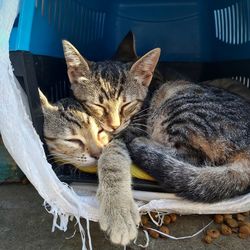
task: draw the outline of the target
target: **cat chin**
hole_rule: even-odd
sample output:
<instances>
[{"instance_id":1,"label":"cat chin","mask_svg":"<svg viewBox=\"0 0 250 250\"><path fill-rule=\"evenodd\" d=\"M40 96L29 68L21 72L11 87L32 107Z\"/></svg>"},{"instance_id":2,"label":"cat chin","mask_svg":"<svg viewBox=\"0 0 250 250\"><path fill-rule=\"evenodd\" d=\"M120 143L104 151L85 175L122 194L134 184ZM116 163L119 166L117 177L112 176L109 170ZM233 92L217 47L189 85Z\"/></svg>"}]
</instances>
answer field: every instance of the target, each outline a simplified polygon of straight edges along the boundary
<instances>
[{"instance_id":1,"label":"cat chin","mask_svg":"<svg viewBox=\"0 0 250 250\"><path fill-rule=\"evenodd\" d=\"M67 163L66 162L63 164L69 164L75 167L76 168L77 168L84 171L85 168L89 168L97 166L97 162L98 160L94 158L87 156L85 160L86 161L78 161L73 158L69 159Z\"/></svg>"},{"instance_id":2,"label":"cat chin","mask_svg":"<svg viewBox=\"0 0 250 250\"><path fill-rule=\"evenodd\" d=\"M126 128L127 128L130 123L130 121L126 121L126 122L121 124L118 128L114 130L113 128L110 128L110 126L103 124L101 125L104 130L105 131L112 134L117 134L124 130Z\"/></svg>"},{"instance_id":3,"label":"cat chin","mask_svg":"<svg viewBox=\"0 0 250 250\"><path fill-rule=\"evenodd\" d=\"M92 160L94 161L88 161L88 163L82 164L71 164L75 167L81 171L91 173L96 173L97 169L97 160Z\"/></svg>"}]
</instances>

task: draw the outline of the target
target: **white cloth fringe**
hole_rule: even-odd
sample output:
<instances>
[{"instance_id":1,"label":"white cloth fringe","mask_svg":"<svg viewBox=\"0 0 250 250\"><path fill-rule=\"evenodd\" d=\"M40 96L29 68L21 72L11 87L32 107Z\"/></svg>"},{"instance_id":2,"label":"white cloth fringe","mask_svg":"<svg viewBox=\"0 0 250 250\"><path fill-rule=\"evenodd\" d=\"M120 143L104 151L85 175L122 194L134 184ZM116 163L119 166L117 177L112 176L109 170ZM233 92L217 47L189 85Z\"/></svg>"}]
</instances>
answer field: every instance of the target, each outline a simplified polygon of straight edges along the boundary
<instances>
[{"instance_id":1,"label":"white cloth fringe","mask_svg":"<svg viewBox=\"0 0 250 250\"><path fill-rule=\"evenodd\" d=\"M30 118L29 108L27 104L27 99L19 83L13 74L13 70L9 58L9 39L11 30L18 11L19 0L0 0L0 103L0 132L5 145L10 154L41 196L45 201L44 206L46 210L54 216L52 230L53 232L57 228L66 232L69 220L75 216L83 242L83 249L86 249L85 242L85 232L80 222L80 218L85 218L87 222L87 229L89 250L92 248L89 226L89 221L98 221L98 203L95 197L95 192L75 187L74 190L59 180L55 174L51 166L47 161L41 141L32 125ZM212 204L195 203L178 198L173 195L138 191L134 191L134 197L139 201L140 207L140 212L156 211L181 214L204 214L227 213L233 213L242 212L250 210L250 193L230 200ZM81 193L81 196L75 192Z\"/></svg>"},{"instance_id":2,"label":"white cloth fringe","mask_svg":"<svg viewBox=\"0 0 250 250\"><path fill-rule=\"evenodd\" d=\"M170 238L174 240L180 240L192 238L200 234L201 233L209 226L213 223L213 220L211 221L205 226L201 229L195 233L191 235L188 236L176 237L170 235L162 232L156 229L152 228L148 227L150 228L147 227L147 229L149 229L153 231L157 232L162 235L166 237Z\"/></svg>"}]
</instances>

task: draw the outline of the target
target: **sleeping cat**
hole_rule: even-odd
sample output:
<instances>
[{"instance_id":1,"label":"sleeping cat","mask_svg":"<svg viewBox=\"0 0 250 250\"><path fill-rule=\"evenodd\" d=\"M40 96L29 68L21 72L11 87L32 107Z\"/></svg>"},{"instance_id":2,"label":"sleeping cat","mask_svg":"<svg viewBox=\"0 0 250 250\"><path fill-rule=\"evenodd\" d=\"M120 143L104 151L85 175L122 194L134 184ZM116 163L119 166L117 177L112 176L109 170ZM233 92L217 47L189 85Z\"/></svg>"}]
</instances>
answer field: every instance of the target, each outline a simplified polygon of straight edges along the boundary
<instances>
[{"instance_id":1,"label":"sleeping cat","mask_svg":"<svg viewBox=\"0 0 250 250\"><path fill-rule=\"evenodd\" d=\"M81 105L76 100L69 98L62 99L55 104L50 104L44 94L39 89L39 93L44 119L44 137L50 154L58 164L71 164L80 169L97 164L97 160L99 157L104 146L108 144L110 138L109 134L104 131L93 118L85 113Z\"/></svg>"},{"instance_id":2,"label":"sleeping cat","mask_svg":"<svg viewBox=\"0 0 250 250\"><path fill-rule=\"evenodd\" d=\"M188 82L170 82L161 87L153 97L149 111L142 113L138 112L146 95L159 54L159 50L154 50L132 64L113 62L93 63L84 59L74 47L67 42L63 43L70 81L76 98L82 102L90 113L94 115L104 129L116 135L136 121L135 114L148 116L147 122L143 126L147 127L146 131L149 135L149 139L143 138L137 138L129 146L133 160L152 175L157 178L167 191L176 192L180 196L197 201L208 202L229 198L242 193L246 191L250 183L249 156L249 103L235 95L214 87L201 86ZM98 192L98 196L100 203L100 227L107 232L114 243L126 244L135 237L138 220L138 213L131 194L129 167L131 161L125 143L119 140L113 140L103 151L98 163L98 169L100 184ZM140 96L140 104L132 102L136 96ZM124 112L125 106L130 106L132 112ZM117 100L118 92L123 98ZM131 103L126 103L128 97Z\"/></svg>"},{"instance_id":3,"label":"sleeping cat","mask_svg":"<svg viewBox=\"0 0 250 250\"><path fill-rule=\"evenodd\" d=\"M132 116L139 111L146 96L148 88L152 78L154 70L158 61L160 54L160 49L158 48L152 50L139 59L134 63L127 63L119 61L90 62L81 56L74 46L67 41L63 41L64 52L68 70L68 74L71 84L71 88L75 97L85 108L89 113L98 120L103 129L114 134L116 134L126 128L129 123Z\"/></svg>"},{"instance_id":4,"label":"sleeping cat","mask_svg":"<svg viewBox=\"0 0 250 250\"><path fill-rule=\"evenodd\" d=\"M149 138L137 138L131 143L129 147L132 159L151 175L156 178L166 191L173 192L180 196L194 201L205 202L214 202L233 197L242 194L247 191L250 185L250 103L236 95L220 89L206 85L202 86L190 82L176 81L165 83L155 94L151 102L146 125Z\"/></svg>"},{"instance_id":5,"label":"sleeping cat","mask_svg":"<svg viewBox=\"0 0 250 250\"><path fill-rule=\"evenodd\" d=\"M67 41L63 41L64 52L68 70L68 74L74 96L83 106L88 114L95 118L103 129L108 132L117 135L128 126L132 118L141 108L148 91L148 87L152 79L154 70L158 61L160 54L160 49L156 48L133 62L128 62L118 59L101 62L91 62L87 60ZM105 149L98 162L98 171L99 183L97 195L100 205L100 216L99 221L101 229L106 231L113 243L125 245L137 236L137 226L140 220L138 209L133 199L131 187L130 158L125 143L115 138ZM141 131L141 128L137 127L136 130Z\"/></svg>"},{"instance_id":6,"label":"sleeping cat","mask_svg":"<svg viewBox=\"0 0 250 250\"><path fill-rule=\"evenodd\" d=\"M236 95L214 87L197 85L189 82L178 81L166 83L155 93L147 113L148 118L145 124L148 137L135 138L129 145L130 154L133 161L157 180L167 192L173 192L180 196L194 201L205 202L214 202L240 195L248 191L250 184L250 105L247 101ZM107 201L102 203L100 221L102 228L109 233L114 243L127 244L134 234L134 227L130 227L132 222L136 223L136 210L131 207L131 199L124 199L120 194L131 196L129 184L129 173L128 169L131 162L126 146L122 141L114 140L105 147L98 163L100 167L108 171L113 178L110 178L112 184L105 186L108 182L102 181L101 190L111 190L106 194L100 191L98 196ZM128 192L119 192L119 186L123 183L122 189Z\"/></svg>"},{"instance_id":7,"label":"sleeping cat","mask_svg":"<svg viewBox=\"0 0 250 250\"><path fill-rule=\"evenodd\" d=\"M55 104L50 104L44 94L39 90L40 99L44 118L44 137L50 154L58 165L67 163L73 165L81 170L85 167L93 166L97 164L98 159L104 147L112 137L100 127L93 117L89 116L78 102L71 98L66 98L59 101ZM137 207L133 200L131 189L130 167L131 163L125 144L118 140L113 140L107 147L105 153L99 162L99 188L98 195L100 202L100 222L101 228L109 233L111 238L112 242L125 245L137 236L137 230L136 225L139 225L140 218ZM122 155L121 148L125 151ZM121 180L122 185L118 184ZM125 167L121 168L122 164Z\"/></svg>"}]
</instances>

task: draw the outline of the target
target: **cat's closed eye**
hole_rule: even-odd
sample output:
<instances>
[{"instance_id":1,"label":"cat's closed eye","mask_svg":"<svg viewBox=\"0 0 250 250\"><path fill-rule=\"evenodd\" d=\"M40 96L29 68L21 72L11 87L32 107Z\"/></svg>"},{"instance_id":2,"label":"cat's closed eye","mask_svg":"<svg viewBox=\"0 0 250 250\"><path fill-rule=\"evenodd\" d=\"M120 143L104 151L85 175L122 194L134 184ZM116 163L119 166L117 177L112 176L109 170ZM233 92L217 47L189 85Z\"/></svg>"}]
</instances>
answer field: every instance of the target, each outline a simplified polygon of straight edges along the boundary
<instances>
[{"instance_id":1,"label":"cat's closed eye","mask_svg":"<svg viewBox=\"0 0 250 250\"><path fill-rule=\"evenodd\" d=\"M121 108L120 114L124 117L126 118L126 117L130 118L134 113L138 111L139 108L140 110L140 106L141 102L137 100L130 102L124 104Z\"/></svg>"},{"instance_id":2,"label":"cat's closed eye","mask_svg":"<svg viewBox=\"0 0 250 250\"><path fill-rule=\"evenodd\" d=\"M85 144L79 139L66 139L65 141L75 144L77 144L77 145L82 147L83 149L85 146Z\"/></svg>"},{"instance_id":3,"label":"cat's closed eye","mask_svg":"<svg viewBox=\"0 0 250 250\"><path fill-rule=\"evenodd\" d=\"M108 113L108 111L106 107L100 104L92 103L91 104L87 104L87 106L90 110L91 108L92 115L96 116L100 118Z\"/></svg>"}]
</instances>

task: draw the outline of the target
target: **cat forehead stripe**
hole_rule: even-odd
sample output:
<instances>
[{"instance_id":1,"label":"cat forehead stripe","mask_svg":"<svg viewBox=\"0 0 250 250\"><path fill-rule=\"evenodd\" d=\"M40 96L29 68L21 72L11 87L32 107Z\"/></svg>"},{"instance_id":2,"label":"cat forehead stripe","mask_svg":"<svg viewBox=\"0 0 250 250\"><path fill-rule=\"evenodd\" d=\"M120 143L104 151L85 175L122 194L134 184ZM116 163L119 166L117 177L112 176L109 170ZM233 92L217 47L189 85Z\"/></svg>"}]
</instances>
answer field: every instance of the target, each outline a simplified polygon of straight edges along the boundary
<instances>
[{"instance_id":1,"label":"cat forehead stripe","mask_svg":"<svg viewBox=\"0 0 250 250\"><path fill-rule=\"evenodd\" d=\"M77 121L74 117L74 116L67 114L68 113L63 110L59 110L61 115L68 121L71 122L75 124L80 128L82 128L82 126L79 121Z\"/></svg>"},{"instance_id":2,"label":"cat forehead stripe","mask_svg":"<svg viewBox=\"0 0 250 250\"><path fill-rule=\"evenodd\" d=\"M100 77L99 82L101 85L101 89L105 90L107 95L108 95L108 92L110 95L111 86L110 81L107 80L102 78L103 77Z\"/></svg>"}]
</instances>

